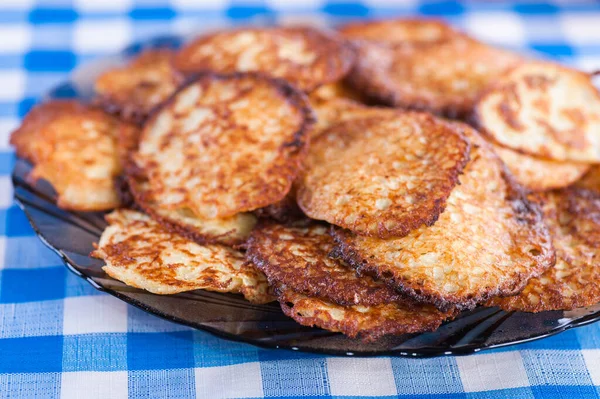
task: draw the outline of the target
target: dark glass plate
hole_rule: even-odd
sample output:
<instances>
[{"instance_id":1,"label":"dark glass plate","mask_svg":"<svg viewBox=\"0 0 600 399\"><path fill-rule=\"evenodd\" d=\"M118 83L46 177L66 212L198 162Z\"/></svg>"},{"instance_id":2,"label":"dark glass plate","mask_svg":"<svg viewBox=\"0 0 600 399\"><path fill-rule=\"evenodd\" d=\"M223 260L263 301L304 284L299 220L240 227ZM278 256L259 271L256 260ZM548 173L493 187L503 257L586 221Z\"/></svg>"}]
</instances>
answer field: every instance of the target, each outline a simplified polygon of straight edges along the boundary
<instances>
[{"instance_id":1,"label":"dark glass plate","mask_svg":"<svg viewBox=\"0 0 600 399\"><path fill-rule=\"evenodd\" d=\"M537 313L505 312L495 308L479 308L461 314L454 320L443 325L434 333L410 334L385 338L373 344L346 338L342 335L314 328L303 327L283 315L277 304L253 305L237 295L196 291L169 296L160 296L127 286L107 276L101 269L103 262L88 256L106 224L101 213L81 213L62 210L55 205L55 193L48 183L41 181L32 185L25 179L31 167L24 160L18 160L12 175L16 201L24 211L40 239L61 257L69 269L95 287L143 310L171 321L207 331L227 339L245 342L263 347L289 349L338 355L372 356L379 355L412 356L416 357L472 353L480 350L520 343L549 336L571 328L584 325L600 319L600 305L566 312L560 311ZM109 66L118 64L145 47L176 46L181 43L181 37L163 37L127 49L120 55L95 62L77 71L71 80L53 89L47 97L77 97L85 100L89 97L96 74Z\"/></svg>"}]
</instances>

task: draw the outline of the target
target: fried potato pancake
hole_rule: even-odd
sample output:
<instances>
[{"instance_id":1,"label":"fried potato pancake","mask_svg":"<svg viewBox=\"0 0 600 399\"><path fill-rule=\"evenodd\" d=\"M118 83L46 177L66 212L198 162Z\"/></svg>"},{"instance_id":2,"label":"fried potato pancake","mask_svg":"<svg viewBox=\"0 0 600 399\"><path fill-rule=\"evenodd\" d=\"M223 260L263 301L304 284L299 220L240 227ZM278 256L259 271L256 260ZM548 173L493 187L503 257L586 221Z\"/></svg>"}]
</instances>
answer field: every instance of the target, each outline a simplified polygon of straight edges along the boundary
<instances>
[{"instance_id":1,"label":"fried potato pancake","mask_svg":"<svg viewBox=\"0 0 600 399\"><path fill-rule=\"evenodd\" d=\"M313 297L319 297L343 306L361 305L370 306L403 301L404 297L383 283L374 281L370 276L358 277L353 269L346 265L339 259L333 258L334 241L328 232L329 226L304 221L291 225L268 223L260 224L252 233L247 245L247 258L266 275L270 283L276 286L283 285L292 290Z\"/></svg>"},{"instance_id":2,"label":"fried potato pancake","mask_svg":"<svg viewBox=\"0 0 600 399\"><path fill-rule=\"evenodd\" d=\"M383 238L403 236L423 225L432 225L444 209L446 200L458 181L458 176L469 159L469 142L457 129L430 114L380 109L378 116L356 119L340 123L325 131L314 139L303 169L296 182L298 204L309 217L347 228L359 234Z\"/></svg>"},{"instance_id":3,"label":"fried potato pancake","mask_svg":"<svg viewBox=\"0 0 600 399\"><path fill-rule=\"evenodd\" d=\"M426 44L396 46L364 41L356 42L357 60L347 79L350 85L370 98L391 106L430 111L442 115L455 118L464 117L470 114L478 96L495 78L520 61L519 57L512 53L489 46L464 35L458 35L450 40Z\"/></svg>"},{"instance_id":4,"label":"fried potato pancake","mask_svg":"<svg viewBox=\"0 0 600 399\"><path fill-rule=\"evenodd\" d=\"M308 27L275 27L271 28L247 28L218 32L199 37L180 50L175 59L175 66L186 74L209 70L226 73L256 71L287 80L303 91L310 92L322 85L338 81L346 75L354 62L354 53L351 47L334 32L327 32Z\"/></svg>"},{"instance_id":5,"label":"fried potato pancake","mask_svg":"<svg viewBox=\"0 0 600 399\"><path fill-rule=\"evenodd\" d=\"M98 211L111 209L119 206L119 199L113 180L122 172L122 166L117 149L117 140L120 135L128 135L137 130L135 126L123 122L99 109L73 101L55 100L34 107L27 115L18 129L12 132L10 142L15 146L17 154L31 162L34 166L28 178L32 181L45 178L57 191L57 205L62 208L80 211Z\"/></svg>"},{"instance_id":6,"label":"fried potato pancake","mask_svg":"<svg viewBox=\"0 0 600 399\"><path fill-rule=\"evenodd\" d=\"M145 51L135 58L126 66L109 70L105 72L96 80L94 88L97 95L96 102L109 112L118 114L122 118L135 123L140 123L144 121L153 109L172 95L183 81L183 75L176 70L172 64L174 53L169 49L154 49Z\"/></svg>"},{"instance_id":7,"label":"fried potato pancake","mask_svg":"<svg viewBox=\"0 0 600 399\"><path fill-rule=\"evenodd\" d=\"M397 303L382 304L373 306L367 306L357 305L345 307L320 298L310 297L283 287L278 298L284 313L300 324L307 326L314 326L336 332L340 332L352 338L359 337L368 342L374 341L386 335L395 335L431 331L437 329L443 321L454 316L454 312L441 312L432 306L420 305L413 307Z\"/></svg>"},{"instance_id":8,"label":"fried potato pancake","mask_svg":"<svg viewBox=\"0 0 600 399\"><path fill-rule=\"evenodd\" d=\"M562 161L585 162L589 163L600 162L600 94L591 81L591 75L548 62L529 62L513 69L497 80L480 98L475 108L475 122L482 132L490 136L498 143L506 147L537 156Z\"/></svg>"},{"instance_id":9,"label":"fried potato pancake","mask_svg":"<svg viewBox=\"0 0 600 399\"><path fill-rule=\"evenodd\" d=\"M287 83L260 75L242 73L231 75L205 74L184 87L145 124L137 151L133 155L133 160L148 178L152 197L160 207L168 209L189 209L201 219L227 218L243 212L255 210L283 199L288 192L304 157L308 133L313 123L313 116L306 97Z\"/></svg>"},{"instance_id":10,"label":"fried potato pancake","mask_svg":"<svg viewBox=\"0 0 600 399\"><path fill-rule=\"evenodd\" d=\"M542 191L567 187L575 182L579 179L590 169L590 165L580 163L566 162L561 162L520 153L516 151L499 145L493 144L493 148L496 153L502 160L519 183L525 187L533 191Z\"/></svg>"},{"instance_id":11,"label":"fried potato pancake","mask_svg":"<svg viewBox=\"0 0 600 399\"><path fill-rule=\"evenodd\" d=\"M525 288L519 295L503 298L494 298L488 302L487 306L499 306L505 310L511 311L515 310L531 312L537 312L553 310L569 310L579 307L589 306L600 302L600 287L597 283L600 279L600 194L580 188L568 188L563 190L548 193L544 195L543 205L544 215L552 236L557 258L556 264L538 278L531 279Z\"/></svg>"},{"instance_id":12,"label":"fried potato pancake","mask_svg":"<svg viewBox=\"0 0 600 399\"><path fill-rule=\"evenodd\" d=\"M347 24L337 30L345 37L349 39L367 40L369 41L395 45L412 45L440 43L451 39L460 34L459 32L443 21L434 19L413 19L408 18L404 19L379 20L355 22Z\"/></svg>"},{"instance_id":13,"label":"fried potato pancake","mask_svg":"<svg viewBox=\"0 0 600 399\"><path fill-rule=\"evenodd\" d=\"M223 245L200 245L165 229L147 215L131 210L119 209L106 216L109 225L102 234L96 249L90 255L103 260L107 263L102 269L110 276L131 286L143 289L156 294L172 294L199 289L221 292L242 293L246 299L254 303L265 303L274 300L269 293L266 277L251 265L246 264L243 253Z\"/></svg>"},{"instance_id":14,"label":"fried potato pancake","mask_svg":"<svg viewBox=\"0 0 600 399\"><path fill-rule=\"evenodd\" d=\"M575 183L575 186L599 193L600 193L600 165L593 165L587 173L580 180Z\"/></svg>"},{"instance_id":15,"label":"fried potato pancake","mask_svg":"<svg viewBox=\"0 0 600 399\"><path fill-rule=\"evenodd\" d=\"M219 243L232 246L239 246L245 242L256 223L256 217L251 213L246 212L237 214L227 218L215 219L204 219L196 215L189 208L169 209L158 206L147 181L140 170L134 168L128 169L127 174L128 184L136 205L158 222L165 228L181 235L200 244L213 243Z\"/></svg>"},{"instance_id":16,"label":"fried potato pancake","mask_svg":"<svg viewBox=\"0 0 600 399\"><path fill-rule=\"evenodd\" d=\"M538 205L529 201L521 187L516 184L490 146L470 128L468 136L472 143L471 159L460 179L460 184L455 187L447 202L447 207L433 226L419 228L405 237L386 240L356 235L347 230L335 229L335 238L344 259L361 273L374 275L409 296L444 310L453 305L465 310L496 295L508 295L518 293L531 277L539 276L553 264L555 259L550 237Z\"/></svg>"}]
</instances>

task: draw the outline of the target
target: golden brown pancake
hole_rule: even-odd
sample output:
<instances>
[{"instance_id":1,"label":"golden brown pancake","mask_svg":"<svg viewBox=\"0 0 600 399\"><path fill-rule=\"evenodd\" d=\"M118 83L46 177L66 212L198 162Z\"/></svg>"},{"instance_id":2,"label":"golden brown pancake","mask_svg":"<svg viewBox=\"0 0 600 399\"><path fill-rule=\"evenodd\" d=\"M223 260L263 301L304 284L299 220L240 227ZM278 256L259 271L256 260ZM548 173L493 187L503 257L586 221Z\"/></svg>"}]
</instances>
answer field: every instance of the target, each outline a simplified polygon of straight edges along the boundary
<instances>
[{"instance_id":1,"label":"golden brown pancake","mask_svg":"<svg viewBox=\"0 0 600 399\"><path fill-rule=\"evenodd\" d=\"M175 64L178 69L188 74L210 70L223 73L257 71L279 78L285 79L303 91L310 92L323 85L339 81L347 74L354 61L354 53L349 45L334 32L327 32L308 27L275 27L271 28L245 28L218 32L202 36L193 41L180 50L175 59Z\"/></svg>"},{"instance_id":2,"label":"golden brown pancake","mask_svg":"<svg viewBox=\"0 0 600 399\"><path fill-rule=\"evenodd\" d=\"M408 30L412 33L399 40L373 39L372 34L366 34L363 39L357 39L354 43L357 53L357 60L347 79L350 85L371 99L391 106L430 111L434 113L455 118L465 117L470 114L478 96L492 81L508 69L520 62L520 57L512 53L485 44L449 28L433 28L431 35L419 36L429 29L429 24L423 24L423 32L411 24Z\"/></svg>"},{"instance_id":3,"label":"golden brown pancake","mask_svg":"<svg viewBox=\"0 0 600 399\"><path fill-rule=\"evenodd\" d=\"M222 245L200 245L166 229L146 215L135 211L120 209L105 216L109 225L102 234L96 249L91 255L107 262L103 270L112 277L134 287L144 289L156 294L172 294L199 289L221 292L241 293L252 303L265 303L274 300L269 293L266 279L263 274L245 262L243 253Z\"/></svg>"},{"instance_id":4,"label":"golden brown pancake","mask_svg":"<svg viewBox=\"0 0 600 399\"><path fill-rule=\"evenodd\" d=\"M554 253L548 231L543 222L539 207L527 199L521 187L517 185L487 143L471 129L467 134L472 143L471 159L460 179L460 184L454 188L448 199L446 208L434 225L422 227L409 233L406 237L383 240L378 238L359 236L343 229L336 229L335 238L343 258L360 272L374 275L407 295L420 301L433 304L442 310L452 306L467 309L496 295L510 295L520 292L530 278L538 276L554 264Z\"/></svg>"},{"instance_id":5,"label":"golden brown pancake","mask_svg":"<svg viewBox=\"0 0 600 399\"><path fill-rule=\"evenodd\" d=\"M475 121L482 132L488 135L496 142L506 147L535 156L561 161L592 163L600 163L600 94L591 81L591 75L548 62L529 62L513 69L497 80L480 98L475 109Z\"/></svg>"},{"instance_id":6,"label":"golden brown pancake","mask_svg":"<svg viewBox=\"0 0 600 399\"><path fill-rule=\"evenodd\" d=\"M519 295L503 298L493 298L487 305L498 306L509 311L517 310L531 312L537 312L553 310L570 310L575 308L589 306L600 302L600 287L597 283L600 278L600 197L598 193L579 188L570 188L545 194L543 207L544 215L552 236L557 258L555 265L539 277L531 279L525 288Z\"/></svg>"},{"instance_id":7,"label":"golden brown pancake","mask_svg":"<svg viewBox=\"0 0 600 399\"><path fill-rule=\"evenodd\" d=\"M306 136L313 122L312 112L304 95L284 82L256 74L241 74L227 75L205 74L181 89L168 103L147 122L142 133L138 150L133 155L134 162L149 180L151 196L158 206L167 209L189 209L201 219L221 219L267 206L284 198L288 192L304 157L307 141Z\"/></svg>"},{"instance_id":8,"label":"golden brown pancake","mask_svg":"<svg viewBox=\"0 0 600 399\"><path fill-rule=\"evenodd\" d=\"M335 125L316 137L313 141L302 172L297 181L297 201L304 213L312 218L325 221L351 230L359 234L381 238L400 237L423 225L432 225L444 209L445 203L469 157L469 142L459 131L447 123L428 114L380 109L377 116L349 120Z\"/></svg>"},{"instance_id":9,"label":"golden brown pancake","mask_svg":"<svg viewBox=\"0 0 600 399\"><path fill-rule=\"evenodd\" d=\"M183 81L183 76L172 66L173 51L169 49L152 49L142 53L129 62L126 66L109 70L103 73L95 82L96 102L109 112L118 114L123 119L137 123L143 122L153 110L175 92L177 88Z\"/></svg>"},{"instance_id":10,"label":"golden brown pancake","mask_svg":"<svg viewBox=\"0 0 600 399\"><path fill-rule=\"evenodd\" d=\"M28 178L32 181L45 178L57 192L57 203L60 208L82 211L96 211L112 209L119 206L120 202L113 181L122 172L122 165L117 146L117 142L120 136L134 135L137 127L125 123L99 109L69 100L53 100L36 106L27 114L20 127L11 134L10 143L14 145L19 156L31 162L34 166Z\"/></svg>"}]
</instances>

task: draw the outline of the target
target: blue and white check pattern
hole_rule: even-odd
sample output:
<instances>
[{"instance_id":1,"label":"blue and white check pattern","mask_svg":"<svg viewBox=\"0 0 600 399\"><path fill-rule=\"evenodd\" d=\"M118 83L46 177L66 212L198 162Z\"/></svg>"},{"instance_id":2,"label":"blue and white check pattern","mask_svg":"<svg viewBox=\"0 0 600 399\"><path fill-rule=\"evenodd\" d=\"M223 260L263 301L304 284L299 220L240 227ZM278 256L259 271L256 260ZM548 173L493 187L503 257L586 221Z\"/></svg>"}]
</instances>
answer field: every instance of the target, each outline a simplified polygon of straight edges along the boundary
<instances>
[{"instance_id":1,"label":"blue and white check pattern","mask_svg":"<svg viewBox=\"0 0 600 399\"><path fill-rule=\"evenodd\" d=\"M260 349L246 344L225 341L205 333L163 321L97 291L66 270L61 261L36 238L23 213L13 204L10 177L14 156L8 144L8 134L42 94L82 62L117 50L133 42L166 33L178 33L237 22L252 17L296 22L308 19L326 24L336 17L386 17L394 15L440 15L484 39L525 50L534 50L587 69L600 68L600 4L592 2L513 3L437 2L367 0L343 2L309 1L228 1L158 0L139 2L131 0L47 0L0 0L0 398L94 398L341 397L498 398L600 398L600 324L594 324L539 341L470 356L423 359L387 358L339 358L285 351Z\"/></svg>"}]
</instances>

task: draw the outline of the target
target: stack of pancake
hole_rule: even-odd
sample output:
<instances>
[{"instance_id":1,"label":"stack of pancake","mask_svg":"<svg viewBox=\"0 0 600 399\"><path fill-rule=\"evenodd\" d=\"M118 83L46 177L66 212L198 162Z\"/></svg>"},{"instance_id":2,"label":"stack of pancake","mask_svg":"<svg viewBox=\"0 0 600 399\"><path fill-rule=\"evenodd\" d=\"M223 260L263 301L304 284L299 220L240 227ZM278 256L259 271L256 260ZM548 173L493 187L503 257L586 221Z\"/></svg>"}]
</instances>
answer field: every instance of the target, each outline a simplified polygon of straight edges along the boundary
<instances>
[{"instance_id":1,"label":"stack of pancake","mask_svg":"<svg viewBox=\"0 0 600 399\"><path fill-rule=\"evenodd\" d=\"M148 49L124 66L104 72L96 82L96 96L90 105L71 100L55 100L36 106L10 138L19 155L34 164L29 179L46 179L56 190L58 207L76 211L107 211L107 225L92 256L105 260L105 273L131 286L166 295L199 289L240 294L255 304L278 300L284 313L301 324L318 327L371 341L386 335L432 331L461 311L484 305L531 312L590 306L600 301L600 248L600 166L600 120L600 94L592 83L592 75L547 61L535 60L486 44L438 20L407 19L353 23L328 31L309 27L241 28L204 34L178 49Z\"/></svg>"}]
</instances>

